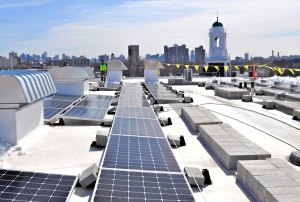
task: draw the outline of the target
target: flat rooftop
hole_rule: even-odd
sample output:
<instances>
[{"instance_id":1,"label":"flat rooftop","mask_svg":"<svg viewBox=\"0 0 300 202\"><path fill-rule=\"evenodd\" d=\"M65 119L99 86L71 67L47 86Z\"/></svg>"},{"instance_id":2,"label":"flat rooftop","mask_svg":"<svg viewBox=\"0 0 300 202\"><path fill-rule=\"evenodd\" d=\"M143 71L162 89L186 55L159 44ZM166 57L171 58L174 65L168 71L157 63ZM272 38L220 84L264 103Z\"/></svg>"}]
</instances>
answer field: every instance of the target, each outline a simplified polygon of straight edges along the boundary
<instances>
[{"instance_id":1,"label":"flat rooftop","mask_svg":"<svg viewBox=\"0 0 300 202\"><path fill-rule=\"evenodd\" d=\"M287 161L291 152L300 149L300 141L295 141L295 137L299 138L300 121L291 120L291 116L276 110L269 110L263 109L259 103L253 102L243 102L240 100L229 100L215 96L213 90L205 90L205 88L194 85L177 85L172 88L184 92L186 96L191 96L194 102L190 104L174 103L160 105L164 107L164 112L159 112L160 116L170 117L172 121L172 125L162 127L165 135L183 135L187 145L177 148L172 148L173 153L181 169L187 166L196 167L203 169L208 169L212 180L212 185L208 185L200 189L193 187L193 194L196 201L204 201L208 202L223 201L238 201L240 202L257 200L237 179L235 171L227 170L219 161L209 148L200 141L198 137L198 133L194 133L186 124L179 114L182 106L201 106L209 110L221 120L235 129L244 136L271 154L273 158L279 158ZM3 147L0 151L1 156L0 161L0 168L18 170L44 172L58 174L78 175L85 169L94 163L98 166L105 148L99 148L91 147L91 143L95 140L96 132L100 127L98 123L86 121L72 120L65 120L65 125L61 126L57 125L45 125L37 129L20 141L19 144L7 150ZM76 187L71 197L70 201L91 201L94 187L84 188ZM91 94L110 95L114 95L114 91L90 91ZM122 82L140 82L144 80L137 78L135 79L126 79ZM300 171L300 167L291 165L296 169ZM166 78L159 81L167 82Z\"/></svg>"}]
</instances>

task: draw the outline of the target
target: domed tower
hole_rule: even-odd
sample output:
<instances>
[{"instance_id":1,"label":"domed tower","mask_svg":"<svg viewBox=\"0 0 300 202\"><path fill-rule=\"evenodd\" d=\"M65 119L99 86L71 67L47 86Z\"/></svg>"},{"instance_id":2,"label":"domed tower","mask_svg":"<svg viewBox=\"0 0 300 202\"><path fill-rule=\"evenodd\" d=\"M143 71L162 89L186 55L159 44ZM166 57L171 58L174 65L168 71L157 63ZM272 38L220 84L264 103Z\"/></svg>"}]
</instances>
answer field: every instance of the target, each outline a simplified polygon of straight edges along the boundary
<instances>
[{"instance_id":1,"label":"domed tower","mask_svg":"<svg viewBox=\"0 0 300 202\"><path fill-rule=\"evenodd\" d=\"M229 66L230 60L229 55L228 57L226 38L227 34L224 28L222 23L218 21L218 17L217 16L217 21L213 23L212 27L209 32L210 46L208 58L206 60L207 65L211 66L210 67L209 69L213 72L214 70L217 71L214 67L214 66L218 66L219 67L218 76L227 76L229 72L228 69L224 70L224 66Z\"/></svg>"}]
</instances>

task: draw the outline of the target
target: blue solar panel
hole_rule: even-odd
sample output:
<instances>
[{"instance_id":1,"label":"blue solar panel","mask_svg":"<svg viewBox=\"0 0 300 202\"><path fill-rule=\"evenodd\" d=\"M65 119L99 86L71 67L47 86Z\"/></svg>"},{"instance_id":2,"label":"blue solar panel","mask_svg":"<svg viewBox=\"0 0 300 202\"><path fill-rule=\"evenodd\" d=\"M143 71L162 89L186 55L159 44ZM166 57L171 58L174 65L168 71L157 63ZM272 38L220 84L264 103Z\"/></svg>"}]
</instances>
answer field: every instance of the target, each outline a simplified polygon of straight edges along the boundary
<instances>
[{"instance_id":1,"label":"blue solar panel","mask_svg":"<svg viewBox=\"0 0 300 202\"><path fill-rule=\"evenodd\" d=\"M151 119L157 119L157 117L154 112L152 108L150 107L119 107L117 108L116 117L123 117L134 118Z\"/></svg>"},{"instance_id":2,"label":"blue solar panel","mask_svg":"<svg viewBox=\"0 0 300 202\"><path fill-rule=\"evenodd\" d=\"M99 121L103 120L107 112L113 98L112 96L96 95L91 94L86 97L66 112L63 116L65 118L73 119L88 120L92 120Z\"/></svg>"},{"instance_id":3,"label":"blue solar panel","mask_svg":"<svg viewBox=\"0 0 300 202\"><path fill-rule=\"evenodd\" d=\"M179 167L155 114L149 103L145 98L141 85L124 83L118 104L116 113L104 155L100 164L101 169L98 176L96 187L93 194L92 201L118 201L116 202L155 201L194 201L193 195L181 170Z\"/></svg>"},{"instance_id":4,"label":"blue solar panel","mask_svg":"<svg viewBox=\"0 0 300 202\"><path fill-rule=\"evenodd\" d=\"M46 201L50 202L64 202L68 200L72 191L75 186L77 180L77 176L72 176L51 174L28 172L15 171L7 170L0 169L0 201L38 201L42 202Z\"/></svg>"},{"instance_id":5,"label":"blue solar panel","mask_svg":"<svg viewBox=\"0 0 300 202\"><path fill-rule=\"evenodd\" d=\"M181 172L181 171L175 159L168 143L165 138L151 138L131 136L111 135L106 149L106 153L104 159L102 167L106 168L127 169L156 171L175 172Z\"/></svg>"},{"instance_id":6,"label":"blue solar panel","mask_svg":"<svg viewBox=\"0 0 300 202\"><path fill-rule=\"evenodd\" d=\"M93 201L97 202L108 201L128 202L137 201L166 201L170 202L179 201L194 201L192 193L183 175L177 174L158 173L154 173L131 171L124 171L108 170L102 169L99 175L96 188L94 195Z\"/></svg>"},{"instance_id":7,"label":"blue solar panel","mask_svg":"<svg viewBox=\"0 0 300 202\"><path fill-rule=\"evenodd\" d=\"M165 136L163 132L157 119L145 119L133 118L115 117L111 131L112 134L119 134L135 136L159 137L161 138Z\"/></svg>"},{"instance_id":8,"label":"blue solar panel","mask_svg":"<svg viewBox=\"0 0 300 202\"><path fill-rule=\"evenodd\" d=\"M44 99L44 120L46 121L50 121L55 117L65 110L74 103L80 98L80 96L62 95L61 95L58 94L51 97L49 97Z\"/></svg>"},{"instance_id":9,"label":"blue solar panel","mask_svg":"<svg viewBox=\"0 0 300 202\"><path fill-rule=\"evenodd\" d=\"M64 114L63 117L66 118L78 119L87 120L92 120L99 121L103 120L107 112L107 109L103 108L96 108L75 106L76 107L73 107Z\"/></svg>"}]
</instances>

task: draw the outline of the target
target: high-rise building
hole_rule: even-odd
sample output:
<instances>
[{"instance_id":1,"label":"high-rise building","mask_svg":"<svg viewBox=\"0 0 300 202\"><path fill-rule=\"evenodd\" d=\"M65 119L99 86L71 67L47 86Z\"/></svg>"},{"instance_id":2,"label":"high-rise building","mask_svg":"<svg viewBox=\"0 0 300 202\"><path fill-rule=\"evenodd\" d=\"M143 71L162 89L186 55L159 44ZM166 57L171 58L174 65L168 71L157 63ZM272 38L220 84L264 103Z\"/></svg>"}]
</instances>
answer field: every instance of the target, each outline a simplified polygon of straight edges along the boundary
<instances>
[{"instance_id":1,"label":"high-rise building","mask_svg":"<svg viewBox=\"0 0 300 202\"><path fill-rule=\"evenodd\" d=\"M109 56L105 54L106 55L102 55L98 56L99 61L101 62L102 59L103 61L106 62L109 60Z\"/></svg>"},{"instance_id":2,"label":"high-rise building","mask_svg":"<svg viewBox=\"0 0 300 202\"><path fill-rule=\"evenodd\" d=\"M150 54L146 54L146 60L159 60L159 56L160 58L159 54L152 55Z\"/></svg>"},{"instance_id":3,"label":"high-rise building","mask_svg":"<svg viewBox=\"0 0 300 202\"><path fill-rule=\"evenodd\" d=\"M189 49L185 47L187 46L185 45L179 46L176 44L174 44L173 47L169 47L166 45L164 46L164 50L165 62L168 63L181 63L179 64L188 63L189 61Z\"/></svg>"},{"instance_id":4,"label":"high-rise building","mask_svg":"<svg viewBox=\"0 0 300 202\"><path fill-rule=\"evenodd\" d=\"M244 55L244 59L245 61L249 61L249 53L245 53Z\"/></svg>"},{"instance_id":5,"label":"high-rise building","mask_svg":"<svg viewBox=\"0 0 300 202\"><path fill-rule=\"evenodd\" d=\"M89 59L84 56L77 57L73 56L70 60L70 57L69 59L65 58L67 59L63 59L63 63L67 64L69 66L90 66L90 59Z\"/></svg>"},{"instance_id":6,"label":"high-rise building","mask_svg":"<svg viewBox=\"0 0 300 202\"><path fill-rule=\"evenodd\" d=\"M195 48L195 64L201 65L205 64L205 48L204 50L203 46L198 46L200 47Z\"/></svg>"},{"instance_id":7,"label":"high-rise building","mask_svg":"<svg viewBox=\"0 0 300 202\"><path fill-rule=\"evenodd\" d=\"M59 60L59 55L57 53L53 58L53 60Z\"/></svg>"},{"instance_id":8,"label":"high-rise building","mask_svg":"<svg viewBox=\"0 0 300 202\"><path fill-rule=\"evenodd\" d=\"M67 55L63 53L62 55L62 59L69 59L71 58Z\"/></svg>"},{"instance_id":9,"label":"high-rise building","mask_svg":"<svg viewBox=\"0 0 300 202\"><path fill-rule=\"evenodd\" d=\"M17 58L18 56L19 55L15 52L13 51L9 53L9 58Z\"/></svg>"},{"instance_id":10,"label":"high-rise building","mask_svg":"<svg viewBox=\"0 0 300 202\"><path fill-rule=\"evenodd\" d=\"M191 50L190 56L190 60L191 62L195 62L195 51L193 50Z\"/></svg>"},{"instance_id":11,"label":"high-rise building","mask_svg":"<svg viewBox=\"0 0 300 202\"><path fill-rule=\"evenodd\" d=\"M218 76L227 76L230 70L229 69L225 69L225 66L229 66L230 60L227 50L227 44L226 40L227 34L224 28L222 23L218 21L218 17L217 16L217 21L213 23L212 27L209 31L209 36L210 44L209 55L206 61L206 64L210 66L209 71L210 73L215 72L216 72ZM219 70L215 71L214 66L218 66Z\"/></svg>"},{"instance_id":12,"label":"high-rise building","mask_svg":"<svg viewBox=\"0 0 300 202\"><path fill-rule=\"evenodd\" d=\"M140 64L139 65L140 60L139 55L139 45L129 45L128 48L128 68L129 76L138 76L139 72Z\"/></svg>"}]
</instances>

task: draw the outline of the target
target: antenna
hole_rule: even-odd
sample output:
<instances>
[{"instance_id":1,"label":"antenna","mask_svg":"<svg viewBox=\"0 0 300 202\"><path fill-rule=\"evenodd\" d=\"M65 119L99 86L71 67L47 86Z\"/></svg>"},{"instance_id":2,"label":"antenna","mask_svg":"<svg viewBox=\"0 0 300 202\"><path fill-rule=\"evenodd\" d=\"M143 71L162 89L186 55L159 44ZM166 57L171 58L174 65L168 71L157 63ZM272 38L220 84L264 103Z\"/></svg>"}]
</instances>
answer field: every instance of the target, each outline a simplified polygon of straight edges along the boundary
<instances>
[{"instance_id":1,"label":"antenna","mask_svg":"<svg viewBox=\"0 0 300 202\"><path fill-rule=\"evenodd\" d=\"M218 10L217 12L217 23L218 21Z\"/></svg>"}]
</instances>

